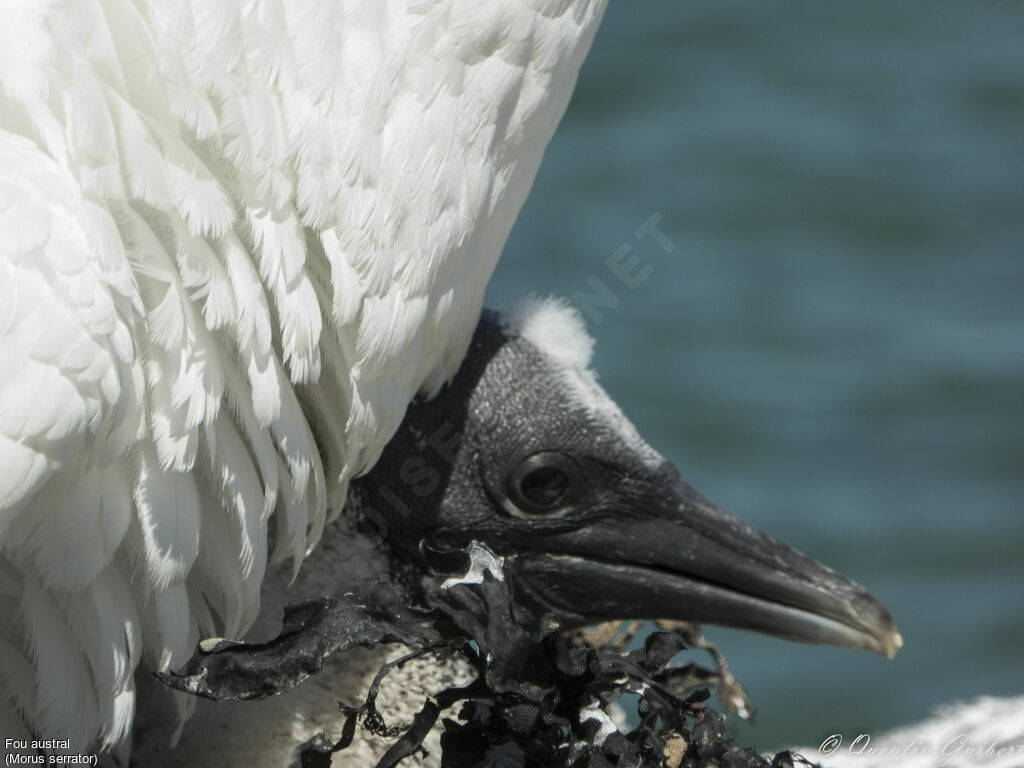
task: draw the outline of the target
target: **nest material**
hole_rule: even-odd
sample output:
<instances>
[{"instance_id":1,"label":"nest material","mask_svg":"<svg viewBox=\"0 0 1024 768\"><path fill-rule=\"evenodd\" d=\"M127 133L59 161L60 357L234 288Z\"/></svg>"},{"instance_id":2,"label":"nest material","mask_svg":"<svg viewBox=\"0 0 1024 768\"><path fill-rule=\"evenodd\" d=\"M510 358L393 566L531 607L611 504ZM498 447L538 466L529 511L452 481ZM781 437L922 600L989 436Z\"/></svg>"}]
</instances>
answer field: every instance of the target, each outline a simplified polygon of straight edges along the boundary
<instances>
[{"instance_id":1,"label":"nest material","mask_svg":"<svg viewBox=\"0 0 1024 768\"><path fill-rule=\"evenodd\" d=\"M422 742L444 712L441 768L517 768L559 766L574 768L704 768L779 768L811 764L788 752L779 752L770 762L753 748L737 746L728 735L721 715L706 705L713 688L726 706L745 715L751 711L745 693L728 671L720 654L691 624L673 623L646 637L641 648L625 650L640 625L634 624L624 632L610 628L564 633L552 617L545 620L539 633L527 631L515 618L507 565L483 546L473 544L469 551L470 567L465 578L448 580L433 610L437 640L413 646L410 654L381 668L360 708L342 707L346 720L340 741L331 744L323 734L304 747L301 758L303 768L329 768L332 754L343 750L352 742L357 726L396 739L376 768L392 768L423 749ZM442 664L454 654L464 655L478 673L469 686L444 690L427 699L409 726L388 726L376 705L377 687L390 670L424 654L435 654ZM670 666L672 658L689 647L710 650L716 669L691 664ZM623 696L634 695L638 725L621 727Z\"/></svg>"},{"instance_id":2,"label":"nest material","mask_svg":"<svg viewBox=\"0 0 1024 768\"><path fill-rule=\"evenodd\" d=\"M706 705L713 688L725 706L745 717L751 710L745 692L728 671L720 653L691 624L664 623L635 650L626 650L640 626L635 623L622 632L608 627L565 633L554 617L544 617L539 633L523 626L513 613L514 558L500 558L476 542L458 559L460 576L448 579L428 597L429 608L410 608L410 597L392 585L381 585L363 600L353 595L309 601L287 608L281 635L266 643L204 642L179 672L157 675L170 687L218 701L258 699L288 690L318 671L327 655L345 649L398 643L411 649L409 654L380 668L360 708L340 705L345 719L341 738L334 743L323 733L300 747L302 768L330 768L332 755L350 746L358 727L395 740L376 768L395 768L406 758L424 752L423 742L442 715L441 768L525 768L559 766L570 768L779 768L813 764L784 751L769 761L753 749L737 746L728 735L721 715ZM388 725L376 702L380 683L393 668L430 654L442 665L461 654L477 672L474 680L466 686L445 689L426 699L410 724ZM693 664L671 666L671 659L689 647L710 651L714 669ZM622 704L635 699L635 727L624 725Z\"/></svg>"}]
</instances>

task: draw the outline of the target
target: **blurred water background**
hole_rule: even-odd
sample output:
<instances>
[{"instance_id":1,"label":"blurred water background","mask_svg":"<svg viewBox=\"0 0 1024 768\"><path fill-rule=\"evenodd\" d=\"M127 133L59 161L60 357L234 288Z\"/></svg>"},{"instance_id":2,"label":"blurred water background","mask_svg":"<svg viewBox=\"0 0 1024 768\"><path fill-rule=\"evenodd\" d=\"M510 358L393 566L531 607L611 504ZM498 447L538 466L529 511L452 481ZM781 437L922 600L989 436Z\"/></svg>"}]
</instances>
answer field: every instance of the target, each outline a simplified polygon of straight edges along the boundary
<instances>
[{"instance_id":1,"label":"blurred water background","mask_svg":"<svg viewBox=\"0 0 1024 768\"><path fill-rule=\"evenodd\" d=\"M892 610L906 643L894 662L862 652L799 645L747 633L708 628L759 707L756 724L738 726L740 740L763 748L820 742L830 734L873 733L923 716L940 703L981 694L1020 694L1024 687L1024 4L983 0L834 3L709 0L613 0L566 115L492 282L489 304L529 291L560 294L595 293L589 279L598 278L619 303L589 318L601 380L646 437L705 495L762 529L862 582ZM604 263L624 243L651 273L632 291ZM633 233L656 212L674 251Z\"/></svg>"}]
</instances>

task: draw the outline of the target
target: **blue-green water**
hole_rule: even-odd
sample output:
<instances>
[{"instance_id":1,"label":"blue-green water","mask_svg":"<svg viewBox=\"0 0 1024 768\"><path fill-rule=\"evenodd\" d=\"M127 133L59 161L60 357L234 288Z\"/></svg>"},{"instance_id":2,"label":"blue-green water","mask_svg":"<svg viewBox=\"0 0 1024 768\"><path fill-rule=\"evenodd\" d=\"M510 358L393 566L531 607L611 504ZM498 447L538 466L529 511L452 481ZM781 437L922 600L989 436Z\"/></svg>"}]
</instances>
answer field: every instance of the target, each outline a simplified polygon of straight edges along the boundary
<instances>
[{"instance_id":1,"label":"blue-green water","mask_svg":"<svg viewBox=\"0 0 1024 768\"><path fill-rule=\"evenodd\" d=\"M819 743L827 734L872 732L923 716L937 704L964 696L1024 693L1024 3L943 0L845 3L699 0L613 1L568 110L491 285L490 303L529 291L560 294L594 293L588 279L598 278L619 303L591 322L601 379L641 430L707 496L770 533L864 583L892 610L906 644L894 662L855 651L798 645L741 632L710 629L760 710L756 725L741 727L741 738L764 748L784 743ZM635 291L623 286L604 262L623 243L651 270ZM636 239L633 232L655 212L675 251L666 254L653 238Z\"/></svg>"}]
</instances>

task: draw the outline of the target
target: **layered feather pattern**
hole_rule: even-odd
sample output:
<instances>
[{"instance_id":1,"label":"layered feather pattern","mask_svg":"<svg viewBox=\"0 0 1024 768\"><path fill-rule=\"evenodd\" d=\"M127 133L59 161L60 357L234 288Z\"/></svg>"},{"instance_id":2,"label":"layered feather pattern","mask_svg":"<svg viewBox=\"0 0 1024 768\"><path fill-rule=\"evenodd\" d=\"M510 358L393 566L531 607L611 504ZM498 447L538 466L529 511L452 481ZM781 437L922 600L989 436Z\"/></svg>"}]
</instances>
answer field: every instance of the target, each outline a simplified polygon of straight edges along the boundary
<instances>
[{"instance_id":1,"label":"layered feather pattern","mask_svg":"<svg viewBox=\"0 0 1024 768\"><path fill-rule=\"evenodd\" d=\"M0 0L0 353L0 722L49 738L71 738L75 750L123 748L131 732L136 666L170 667L182 661L200 636L242 633L256 615L268 554L300 563L344 498L348 480L372 466L416 393L433 393L455 372L468 344L491 272L569 95L604 6L601 0Z\"/></svg>"}]
</instances>

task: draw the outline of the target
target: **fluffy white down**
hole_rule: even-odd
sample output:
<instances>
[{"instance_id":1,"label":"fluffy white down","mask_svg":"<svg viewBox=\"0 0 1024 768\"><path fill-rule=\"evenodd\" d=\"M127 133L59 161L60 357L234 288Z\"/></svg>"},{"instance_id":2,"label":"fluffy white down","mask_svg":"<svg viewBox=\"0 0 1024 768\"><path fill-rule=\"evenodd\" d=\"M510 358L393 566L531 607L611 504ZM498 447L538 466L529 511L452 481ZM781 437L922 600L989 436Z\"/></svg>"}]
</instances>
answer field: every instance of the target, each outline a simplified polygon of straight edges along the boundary
<instances>
[{"instance_id":1,"label":"fluffy white down","mask_svg":"<svg viewBox=\"0 0 1024 768\"><path fill-rule=\"evenodd\" d=\"M508 333L522 336L555 364L566 385L566 391L577 406L589 411L632 448L633 452L652 468L659 466L665 459L644 441L630 420L624 415L619 407L598 384L596 374L590 366L594 342L579 311L563 298L528 296L504 307L502 313L503 323Z\"/></svg>"},{"instance_id":2,"label":"fluffy white down","mask_svg":"<svg viewBox=\"0 0 1024 768\"><path fill-rule=\"evenodd\" d=\"M517 300L502 308L502 322L507 331L525 338L535 347L549 358L567 368L588 369L591 365L594 342L588 331L581 315L566 299L557 297L540 297L532 295Z\"/></svg>"},{"instance_id":3,"label":"fluffy white down","mask_svg":"<svg viewBox=\"0 0 1024 768\"><path fill-rule=\"evenodd\" d=\"M459 366L479 312L483 290L570 94L605 0L402 1L324 0L0 0L0 493L0 724L50 738L70 738L75 751L126 746L135 707L133 672L140 663L162 668L181 662L201 636L238 636L258 613L260 586L268 559L303 559L344 497L347 481L374 463L416 391L434 392ZM269 517L276 517L276 538L267 540Z\"/></svg>"},{"instance_id":4,"label":"fluffy white down","mask_svg":"<svg viewBox=\"0 0 1024 768\"><path fill-rule=\"evenodd\" d=\"M178 726L166 696L159 690L160 684L139 676L140 689L131 765L149 768L281 768L300 765L301 746L322 732L333 742L340 739L345 718L337 706L338 700L354 706L362 704L375 675L386 661L409 654L409 649L399 644L368 649L358 648L327 657L320 672L285 693L259 701L217 703L198 699L193 717L185 723L173 749L167 748ZM247 636L252 641L270 640L278 635L284 607L301 596L335 594L339 585L363 595L368 585L387 578L387 559L379 550L379 541L355 534L344 519L326 529L322 543L310 556L293 582L286 563L269 569L263 586L264 603L259 617ZM443 661L428 655L393 670L385 677L377 700L387 726L407 726L426 699L447 688L469 684L474 676L468 663L456 657ZM375 765L396 739L377 736L358 726L351 746L333 756L332 765L365 768ZM402 766L432 768L440 765L439 737L442 729L438 724L424 742L431 756L406 759ZM453 716L457 709L445 711L444 717Z\"/></svg>"}]
</instances>

